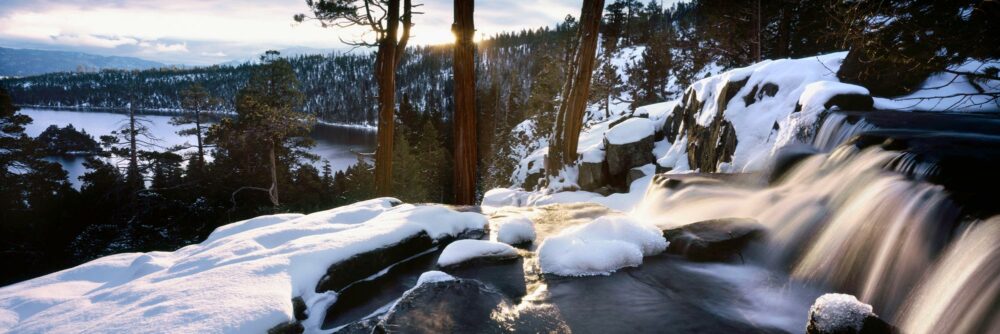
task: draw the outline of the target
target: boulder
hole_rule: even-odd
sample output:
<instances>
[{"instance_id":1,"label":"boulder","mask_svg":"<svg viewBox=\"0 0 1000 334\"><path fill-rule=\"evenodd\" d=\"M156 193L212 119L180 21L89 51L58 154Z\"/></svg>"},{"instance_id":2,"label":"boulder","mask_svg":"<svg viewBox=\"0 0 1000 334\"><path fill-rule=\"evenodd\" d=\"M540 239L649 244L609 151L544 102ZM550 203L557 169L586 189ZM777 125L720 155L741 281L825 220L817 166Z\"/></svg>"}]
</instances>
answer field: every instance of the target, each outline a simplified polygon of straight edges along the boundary
<instances>
[{"instance_id":1,"label":"boulder","mask_svg":"<svg viewBox=\"0 0 1000 334\"><path fill-rule=\"evenodd\" d=\"M858 301L853 295L831 293L818 297L810 309L806 332L812 334L882 334L899 333L899 330L881 319L873 312L872 306Z\"/></svg>"},{"instance_id":2,"label":"boulder","mask_svg":"<svg viewBox=\"0 0 1000 334\"><path fill-rule=\"evenodd\" d=\"M648 136L633 143L617 144L605 143L607 150L607 161L609 174L614 175L620 175L631 168L646 165L655 161L652 151L654 144L653 133Z\"/></svg>"},{"instance_id":3,"label":"boulder","mask_svg":"<svg viewBox=\"0 0 1000 334\"><path fill-rule=\"evenodd\" d=\"M631 168L626 175L626 187L631 186L632 182L646 176L645 172L640 168Z\"/></svg>"},{"instance_id":4,"label":"boulder","mask_svg":"<svg viewBox=\"0 0 1000 334\"><path fill-rule=\"evenodd\" d=\"M464 279L450 280L424 283L409 291L400 299L379 324L380 329L390 329L396 333L503 333L505 327L501 320L503 310L513 306L511 302L498 291L476 280Z\"/></svg>"},{"instance_id":5,"label":"boulder","mask_svg":"<svg viewBox=\"0 0 1000 334\"><path fill-rule=\"evenodd\" d=\"M414 255L425 251L434 246L435 240L422 231L397 243L370 251L357 254L345 260L335 263L329 267L326 274L320 280L316 288L316 292L339 291L353 283L377 273L390 265L400 262Z\"/></svg>"},{"instance_id":6,"label":"boulder","mask_svg":"<svg viewBox=\"0 0 1000 334\"><path fill-rule=\"evenodd\" d=\"M604 161L599 162L582 162L579 164L578 183L581 189L588 191L594 191L604 186L608 185L610 177L609 176L608 163Z\"/></svg>"},{"instance_id":7,"label":"boulder","mask_svg":"<svg viewBox=\"0 0 1000 334\"><path fill-rule=\"evenodd\" d=\"M748 243L762 237L765 232L765 228L754 220L745 218L724 218L697 222L680 227L663 231L663 237L670 242L666 252L681 255L693 261L726 261L738 256Z\"/></svg>"},{"instance_id":8,"label":"boulder","mask_svg":"<svg viewBox=\"0 0 1000 334\"><path fill-rule=\"evenodd\" d=\"M539 181L544 178L544 170L540 170L534 173L530 173L527 175L523 184L523 188L529 190L533 190L539 185Z\"/></svg>"},{"instance_id":9,"label":"boulder","mask_svg":"<svg viewBox=\"0 0 1000 334\"><path fill-rule=\"evenodd\" d=\"M507 244L499 242L484 240L458 240L445 247L438 259L438 265L443 268L467 265L474 265L482 263L489 263L502 262L516 259L520 257L516 249Z\"/></svg>"},{"instance_id":10,"label":"boulder","mask_svg":"<svg viewBox=\"0 0 1000 334\"><path fill-rule=\"evenodd\" d=\"M834 106L840 110L859 111L869 111L873 110L874 101L872 95L860 94L839 94L830 98L824 105L827 110L831 110Z\"/></svg>"}]
</instances>

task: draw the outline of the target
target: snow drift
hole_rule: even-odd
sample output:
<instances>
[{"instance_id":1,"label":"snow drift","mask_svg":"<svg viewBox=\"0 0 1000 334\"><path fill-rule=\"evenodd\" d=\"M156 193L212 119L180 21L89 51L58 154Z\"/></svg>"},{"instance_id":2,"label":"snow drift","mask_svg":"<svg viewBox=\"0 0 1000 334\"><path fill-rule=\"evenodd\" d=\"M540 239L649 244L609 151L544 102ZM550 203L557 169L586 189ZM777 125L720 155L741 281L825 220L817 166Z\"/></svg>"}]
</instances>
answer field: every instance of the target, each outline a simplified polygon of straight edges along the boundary
<instances>
[{"instance_id":1,"label":"snow drift","mask_svg":"<svg viewBox=\"0 0 1000 334\"><path fill-rule=\"evenodd\" d=\"M381 198L308 215L286 214L260 217L220 227L203 242L171 252L127 253L100 258L82 265L0 289L0 332L49 333L110 333L133 332L228 333L262 333L279 324L295 320L292 298L301 297L308 310L324 310L337 300L336 292L316 293L317 283L331 265L360 253L374 250L422 232L435 239L457 235L465 230L485 228L486 219L478 213L462 213L438 206L399 205L398 199ZM322 321L322 313L302 321L306 329L317 329Z\"/></svg>"}]
</instances>

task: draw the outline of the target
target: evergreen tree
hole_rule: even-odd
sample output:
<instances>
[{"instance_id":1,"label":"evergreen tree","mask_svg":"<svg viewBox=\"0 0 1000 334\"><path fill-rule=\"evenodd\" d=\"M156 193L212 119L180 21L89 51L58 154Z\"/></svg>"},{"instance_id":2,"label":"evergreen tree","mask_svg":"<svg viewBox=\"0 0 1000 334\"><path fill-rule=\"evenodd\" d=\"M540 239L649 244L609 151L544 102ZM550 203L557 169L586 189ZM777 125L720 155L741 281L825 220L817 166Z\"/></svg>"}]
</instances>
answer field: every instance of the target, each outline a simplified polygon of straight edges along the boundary
<instances>
[{"instance_id":1,"label":"evergreen tree","mask_svg":"<svg viewBox=\"0 0 1000 334\"><path fill-rule=\"evenodd\" d=\"M233 191L233 198L242 190L255 190L267 192L270 203L275 207L280 206L279 189L279 174L287 178L289 168L299 164L298 158L307 157L316 158L304 150L314 144L306 136L315 122L315 117L301 112L301 104L304 97L298 87L299 83L290 65L286 60L279 58L277 51L269 51L260 58L265 65L261 67L251 77L245 88L241 90L237 97L237 117L233 119L225 119L210 130L210 137L218 144L217 157L228 156L220 160L233 159L245 171L255 176L243 180L248 181L259 180L263 173L270 184L267 188L253 185L245 185Z\"/></svg>"},{"instance_id":2,"label":"evergreen tree","mask_svg":"<svg viewBox=\"0 0 1000 334\"><path fill-rule=\"evenodd\" d=\"M204 137L207 129L205 113L208 109L217 104L216 100L205 89L202 85L196 83L181 92L181 107L188 112L171 118L171 124L176 126L193 125L193 127L184 129L178 132L178 134L188 136L194 136L196 140L197 155L191 160L191 164L196 167L193 169L200 172L203 171L205 162Z\"/></svg>"}]
</instances>

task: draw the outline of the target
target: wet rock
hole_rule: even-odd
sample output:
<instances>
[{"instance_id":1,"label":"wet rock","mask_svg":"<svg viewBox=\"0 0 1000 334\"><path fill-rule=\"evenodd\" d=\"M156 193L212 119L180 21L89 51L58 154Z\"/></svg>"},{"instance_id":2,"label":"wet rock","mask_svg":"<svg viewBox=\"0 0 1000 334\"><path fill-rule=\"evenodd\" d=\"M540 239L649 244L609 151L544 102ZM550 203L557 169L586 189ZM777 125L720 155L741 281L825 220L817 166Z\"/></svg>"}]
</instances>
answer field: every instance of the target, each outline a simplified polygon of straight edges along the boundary
<instances>
[{"instance_id":1,"label":"wet rock","mask_svg":"<svg viewBox=\"0 0 1000 334\"><path fill-rule=\"evenodd\" d=\"M378 326L378 322L375 318L366 319L360 320L345 326L334 332L338 334L370 334L375 333Z\"/></svg>"},{"instance_id":2,"label":"wet rock","mask_svg":"<svg viewBox=\"0 0 1000 334\"><path fill-rule=\"evenodd\" d=\"M295 319L299 321L304 320L309 316L306 313L306 309L307 307L302 297L296 297L292 299L293 312Z\"/></svg>"},{"instance_id":3,"label":"wet rock","mask_svg":"<svg viewBox=\"0 0 1000 334\"><path fill-rule=\"evenodd\" d=\"M823 105L828 111L836 107L840 110L861 111L868 111L873 110L874 101L871 95L859 94L841 94L833 96Z\"/></svg>"},{"instance_id":4,"label":"wet rock","mask_svg":"<svg viewBox=\"0 0 1000 334\"><path fill-rule=\"evenodd\" d=\"M400 262L414 255L425 251L434 246L434 240L422 231L397 243L377 249L355 255L345 260L334 264L329 267L325 276L321 278L316 288L316 292L339 291L352 283L372 275L395 263Z\"/></svg>"},{"instance_id":5,"label":"wet rock","mask_svg":"<svg viewBox=\"0 0 1000 334\"><path fill-rule=\"evenodd\" d=\"M873 311L872 306L861 302L851 295L830 293L823 295L816 300L810 309L806 332L812 334L882 334L899 333L899 330L881 319Z\"/></svg>"},{"instance_id":6,"label":"wet rock","mask_svg":"<svg viewBox=\"0 0 1000 334\"><path fill-rule=\"evenodd\" d=\"M668 175L662 174L653 176L653 184L664 188L677 190L690 185L719 185L724 183L717 179L706 177L687 175Z\"/></svg>"},{"instance_id":7,"label":"wet rock","mask_svg":"<svg viewBox=\"0 0 1000 334\"><path fill-rule=\"evenodd\" d=\"M646 176L645 172L643 172L641 168L633 168L628 171L628 172L626 176L626 186L631 185L634 181Z\"/></svg>"},{"instance_id":8,"label":"wet rock","mask_svg":"<svg viewBox=\"0 0 1000 334\"><path fill-rule=\"evenodd\" d=\"M608 164L604 161L599 162L582 162L579 164L578 183L582 190L594 191L604 186L608 185L610 176L609 177Z\"/></svg>"},{"instance_id":9,"label":"wet rock","mask_svg":"<svg viewBox=\"0 0 1000 334\"><path fill-rule=\"evenodd\" d=\"M267 334L299 334L304 332L305 330L301 323L297 321L293 321L291 322L287 322L280 324L268 329Z\"/></svg>"},{"instance_id":10,"label":"wet rock","mask_svg":"<svg viewBox=\"0 0 1000 334\"><path fill-rule=\"evenodd\" d=\"M766 229L753 219L741 218L726 218L703 221L664 231L663 235L670 243L665 252L682 255L693 261L726 261L738 256L748 243L762 237Z\"/></svg>"},{"instance_id":11,"label":"wet rock","mask_svg":"<svg viewBox=\"0 0 1000 334\"><path fill-rule=\"evenodd\" d=\"M784 147L776 153L770 168L770 174L768 178L768 183L774 183L777 181L795 166L795 165L818 152L812 145L803 144L799 145L792 145Z\"/></svg>"},{"instance_id":12,"label":"wet rock","mask_svg":"<svg viewBox=\"0 0 1000 334\"><path fill-rule=\"evenodd\" d=\"M651 152L654 146L654 134L650 135L634 142L621 144L611 144L605 138L606 157L609 175L621 175L633 167L641 166L646 164L653 163L655 158Z\"/></svg>"},{"instance_id":13,"label":"wet rock","mask_svg":"<svg viewBox=\"0 0 1000 334\"><path fill-rule=\"evenodd\" d=\"M466 279L453 280L424 283L407 293L398 302L379 324L381 330L390 330L394 333L500 333L505 332L501 317L495 315L513 304L499 292L479 281Z\"/></svg>"}]
</instances>

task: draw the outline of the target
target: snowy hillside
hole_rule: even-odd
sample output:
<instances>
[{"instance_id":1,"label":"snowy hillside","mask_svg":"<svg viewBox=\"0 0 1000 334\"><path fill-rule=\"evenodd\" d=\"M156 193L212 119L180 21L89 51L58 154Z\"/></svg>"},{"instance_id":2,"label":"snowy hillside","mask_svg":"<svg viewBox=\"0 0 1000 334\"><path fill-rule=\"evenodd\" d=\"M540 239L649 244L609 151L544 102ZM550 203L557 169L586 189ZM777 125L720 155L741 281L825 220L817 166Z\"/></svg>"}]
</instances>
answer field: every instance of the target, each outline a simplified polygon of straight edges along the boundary
<instances>
[{"instance_id":1,"label":"snowy hillside","mask_svg":"<svg viewBox=\"0 0 1000 334\"><path fill-rule=\"evenodd\" d=\"M616 105L615 112L610 118L591 117L588 128L581 133L578 151L581 157L578 170L572 170L547 188L558 191L580 189L606 194L611 189L600 189L606 185L625 190L628 185L622 183L631 169L649 165L656 171L678 173L694 171L735 173L761 171L781 148L811 142L822 118L828 110L853 110L860 111L878 109L963 112L997 111L996 103L983 103L987 97L970 97L964 95L1000 90L1000 81L973 80L959 74L941 73L927 79L922 89L911 95L891 98L871 97L867 88L839 82L836 73L847 52L839 52L820 56L797 59L767 60L747 67L735 69L697 81L679 99L641 107L630 113L625 105ZM544 138L535 143L519 144L536 150L525 152L511 179L514 185L530 190L538 187L543 174L544 159L548 149ZM637 156L632 152L625 167L615 167L621 151L640 148L651 153L648 157ZM954 68L979 73L997 63L970 62ZM531 124L523 124L514 131L523 131L520 136L530 136ZM635 170L637 176L650 174ZM636 118L646 119L635 123Z\"/></svg>"}]
</instances>

